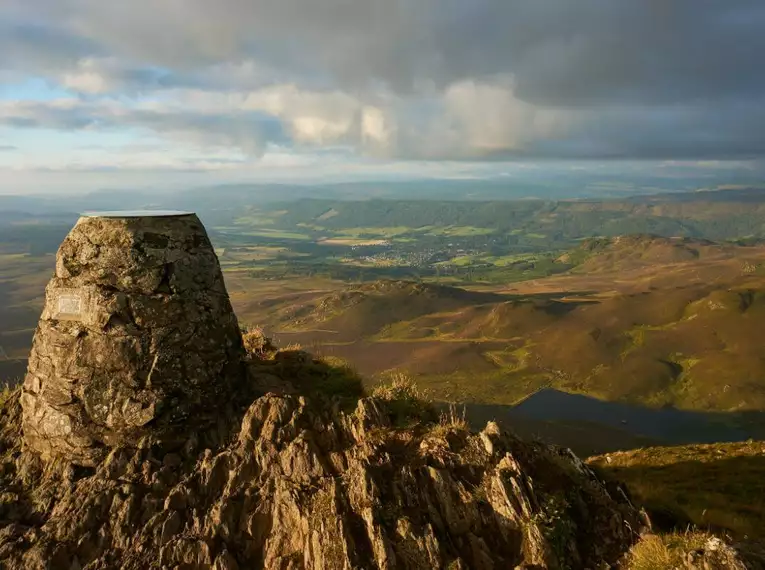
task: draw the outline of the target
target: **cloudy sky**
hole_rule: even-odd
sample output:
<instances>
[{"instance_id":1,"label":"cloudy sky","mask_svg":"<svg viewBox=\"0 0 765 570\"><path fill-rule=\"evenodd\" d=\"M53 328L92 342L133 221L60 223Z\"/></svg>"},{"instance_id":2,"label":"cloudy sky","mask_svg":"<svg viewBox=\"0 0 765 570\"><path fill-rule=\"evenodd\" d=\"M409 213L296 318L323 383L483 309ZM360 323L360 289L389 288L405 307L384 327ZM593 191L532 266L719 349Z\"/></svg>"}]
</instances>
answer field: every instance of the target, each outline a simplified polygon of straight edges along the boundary
<instances>
[{"instance_id":1,"label":"cloudy sky","mask_svg":"<svg viewBox=\"0 0 765 570\"><path fill-rule=\"evenodd\" d=\"M709 164L710 160L746 165L760 162L765 155L765 2L758 0L91 0L0 0L0 191L100 185L109 180L132 184L184 184L203 181L419 176L459 176L467 172L485 174L543 160L602 161L620 159Z\"/></svg>"}]
</instances>

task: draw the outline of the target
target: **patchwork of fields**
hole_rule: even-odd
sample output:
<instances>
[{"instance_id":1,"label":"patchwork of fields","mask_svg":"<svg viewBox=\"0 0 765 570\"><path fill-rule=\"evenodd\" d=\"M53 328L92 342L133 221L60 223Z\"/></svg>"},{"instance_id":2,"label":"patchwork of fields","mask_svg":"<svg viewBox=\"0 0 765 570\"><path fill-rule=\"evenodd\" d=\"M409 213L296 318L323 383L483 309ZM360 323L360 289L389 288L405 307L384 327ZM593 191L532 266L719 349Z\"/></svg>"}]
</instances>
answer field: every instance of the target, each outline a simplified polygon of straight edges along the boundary
<instances>
[{"instance_id":1,"label":"patchwork of fields","mask_svg":"<svg viewBox=\"0 0 765 570\"><path fill-rule=\"evenodd\" d=\"M761 380L764 367L756 341L762 306L765 253L755 238L717 244L702 239L646 237L586 238L587 232L607 234L618 219L623 227L673 227L695 232L758 230L747 217L734 228L720 228L717 219L729 220L732 213L759 215L760 202L704 204L674 198L652 202L480 202L394 201L338 202L315 200L243 208L227 217L218 211L208 226L241 324L263 327L281 343L298 343L315 352L348 360L374 384L394 371L406 371L438 399L509 405L544 387L655 406L669 405L693 409L744 410L765 406ZM13 363L25 358L53 264L52 229L43 232L45 245L35 245L35 233L16 234L1 246L0 360Z\"/></svg>"}]
</instances>

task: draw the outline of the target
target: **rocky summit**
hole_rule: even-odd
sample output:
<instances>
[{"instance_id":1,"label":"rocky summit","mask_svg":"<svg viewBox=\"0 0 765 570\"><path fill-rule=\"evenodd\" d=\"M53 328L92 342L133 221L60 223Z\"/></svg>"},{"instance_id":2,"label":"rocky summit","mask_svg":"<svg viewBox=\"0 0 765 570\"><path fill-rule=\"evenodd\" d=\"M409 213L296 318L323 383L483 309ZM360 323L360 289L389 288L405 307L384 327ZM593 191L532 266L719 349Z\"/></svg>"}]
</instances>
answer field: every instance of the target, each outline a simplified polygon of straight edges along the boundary
<instances>
[{"instance_id":1,"label":"rocky summit","mask_svg":"<svg viewBox=\"0 0 765 570\"><path fill-rule=\"evenodd\" d=\"M600 569L616 564L638 538L646 522L619 485L604 483L569 450L524 442L492 423L476 434L457 418L435 417L397 396L338 397L338 371L305 353L244 344L226 294L217 260L199 220L194 215L144 216L85 216L60 247L23 388L9 395L0 408L0 564L9 570L147 568L233 570L255 568L278 569ZM316 387L327 384L336 388L323 393Z\"/></svg>"},{"instance_id":2,"label":"rocky summit","mask_svg":"<svg viewBox=\"0 0 765 570\"><path fill-rule=\"evenodd\" d=\"M643 522L619 487L608 487L568 451L523 442L491 425L479 434L441 424L400 429L391 424L390 403L362 398L353 412L343 412L325 401L272 393L255 398L244 413L201 431L189 426L189 441L182 449L170 451L150 442L143 448L116 446L94 467L82 468L63 461L46 462L34 449L23 447L18 438L21 410L15 395L3 407L0 474L0 558L8 569L133 569L159 568L232 570L250 568L285 569L409 569L600 568L616 562L637 538Z\"/></svg>"}]
</instances>

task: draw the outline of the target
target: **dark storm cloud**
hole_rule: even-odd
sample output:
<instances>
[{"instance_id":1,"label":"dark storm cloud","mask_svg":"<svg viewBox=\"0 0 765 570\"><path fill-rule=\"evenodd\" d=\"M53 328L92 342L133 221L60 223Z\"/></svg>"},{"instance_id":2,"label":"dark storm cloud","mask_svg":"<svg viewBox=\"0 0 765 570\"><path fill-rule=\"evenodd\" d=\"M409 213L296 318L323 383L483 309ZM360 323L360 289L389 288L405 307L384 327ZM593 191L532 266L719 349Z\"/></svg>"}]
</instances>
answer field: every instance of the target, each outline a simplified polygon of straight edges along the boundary
<instances>
[{"instance_id":1,"label":"dark storm cloud","mask_svg":"<svg viewBox=\"0 0 765 570\"><path fill-rule=\"evenodd\" d=\"M566 158L708 159L751 159L765 157L765 106L761 101L745 100L731 104L719 103L690 104L685 106L616 108L597 112L591 111L583 118L574 138L544 141L534 144L527 154Z\"/></svg>"},{"instance_id":2,"label":"dark storm cloud","mask_svg":"<svg viewBox=\"0 0 765 570\"><path fill-rule=\"evenodd\" d=\"M741 157L765 155L765 73L760 62L765 51L765 2L759 0L720 1L716 0L426 0L218 0L132 0L126 3L97 0L8 0L7 18L0 17L0 63L4 68L50 75L51 70L97 74L99 92L130 94L177 88L217 91L258 89L264 85L288 82L304 89L337 89L356 95L363 104L378 102L381 92L399 98L406 117L460 82L512 82L511 96L521 103L571 114L568 128L539 138L506 136L505 140L523 141L523 148L492 149L486 154L664 157ZM518 129L517 122L507 121L507 130ZM404 145L418 156L417 144ZM220 126L238 132L238 124ZM70 81L72 88L91 83ZM504 140L492 132L492 141ZM463 150L443 151L450 156Z\"/></svg>"},{"instance_id":3,"label":"dark storm cloud","mask_svg":"<svg viewBox=\"0 0 765 570\"><path fill-rule=\"evenodd\" d=\"M509 72L516 77L519 94L528 100L566 106L618 101L663 102L734 95L762 95L765 82L759 59L765 50L765 4L760 0L721 2L714 0L580 0L574 3L569 0L415 0L395 2L372 0L244 0L168 2L141 0L120 4L82 0L73 2L83 13L75 30L124 54L181 69L250 57L299 72L307 68L320 70L344 85L364 85L377 80L400 90L414 89L425 80L443 86L462 79Z\"/></svg>"},{"instance_id":4,"label":"dark storm cloud","mask_svg":"<svg viewBox=\"0 0 765 570\"><path fill-rule=\"evenodd\" d=\"M118 107L76 104L61 106L52 106L42 102L0 106L0 126L15 128L67 130L71 131L94 130L113 130L126 127L146 129L190 143L196 142L214 146L241 148L254 155L262 154L266 144L270 142L288 143L288 139L279 120L259 112L203 113L184 112L172 109L135 109L127 111Z\"/></svg>"},{"instance_id":5,"label":"dark storm cloud","mask_svg":"<svg viewBox=\"0 0 765 570\"><path fill-rule=\"evenodd\" d=\"M597 0L524 2L483 0L472 4L466 20L452 20L440 38L453 38L443 43L447 79L472 72L494 73L505 70L516 75L519 96L535 102L565 106L593 105L619 103L661 104L730 96L761 97L765 91L765 75L760 70L760 55L765 49L765 3L758 1L718 2L711 0L631 0L615 2Z\"/></svg>"},{"instance_id":6,"label":"dark storm cloud","mask_svg":"<svg viewBox=\"0 0 765 570\"><path fill-rule=\"evenodd\" d=\"M51 25L37 23L8 21L2 18L2 8L0 8L0 69L7 69L21 72L26 71L30 73L52 71L62 66L73 65L81 58L101 54L102 50L96 43Z\"/></svg>"}]
</instances>

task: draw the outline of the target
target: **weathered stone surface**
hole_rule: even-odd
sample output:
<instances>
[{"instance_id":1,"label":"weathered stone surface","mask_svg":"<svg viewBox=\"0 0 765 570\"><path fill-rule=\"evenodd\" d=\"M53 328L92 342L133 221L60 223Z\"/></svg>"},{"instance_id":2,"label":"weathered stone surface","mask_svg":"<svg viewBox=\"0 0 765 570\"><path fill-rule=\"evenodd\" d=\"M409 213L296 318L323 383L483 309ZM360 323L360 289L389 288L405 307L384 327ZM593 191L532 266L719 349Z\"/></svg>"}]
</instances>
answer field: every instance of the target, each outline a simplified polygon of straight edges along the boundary
<instances>
[{"instance_id":1,"label":"weathered stone surface","mask_svg":"<svg viewBox=\"0 0 765 570\"><path fill-rule=\"evenodd\" d=\"M56 275L48 286L45 306L23 388L13 394L0 406L0 565L8 569L534 569L601 568L617 562L638 538L644 521L620 488L612 491L570 452L535 443L529 445L491 424L480 434L472 434L460 423L432 423L431 413L418 416L418 424L404 430L395 424L401 407L385 399L359 398L357 392L297 393L314 379L333 385L338 378L307 353L280 352L268 355L264 345L244 359L242 338L221 278L218 262L201 225L194 215L157 218L82 218L58 251ZM354 411L343 411L353 393Z\"/></svg>"},{"instance_id":2,"label":"weathered stone surface","mask_svg":"<svg viewBox=\"0 0 765 570\"><path fill-rule=\"evenodd\" d=\"M227 397L242 378L242 343L237 321L231 308L218 262L203 226L194 214L150 217L82 217L59 248L55 275L47 287L45 307L36 334L21 398L24 415L24 441L45 458L61 457L83 465L95 465L110 447L137 443L148 431L155 435L173 428L195 413L208 411Z\"/></svg>"},{"instance_id":3,"label":"weathered stone surface","mask_svg":"<svg viewBox=\"0 0 765 570\"><path fill-rule=\"evenodd\" d=\"M765 569L765 549L760 545L755 543L745 544L729 544L716 537L710 537L703 548L688 553L685 562L685 567L689 570L761 570Z\"/></svg>"},{"instance_id":4,"label":"weathered stone surface","mask_svg":"<svg viewBox=\"0 0 765 570\"><path fill-rule=\"evenodd\" d=\"M609 492L594 474L566 451L523 442L492 425L482 434L472 434L459 426L423 425L411 430L391 429L392 410L387 402L363 398L353 413L339 411L324 401L271 393L255 399L247 409L228 419L227 431L210 447L190 445L179 451L116 448L92 470L81 471L56 463L43 463L30 451L21 452L13 433L18 427L20 411L16 396L0 411L0 558L9 570L33 568L138 569L156 568L211 569L405 569L606 568L617 561L639 537L642 524L640 514L621 493Z\"/></svg>"}]
</instances>

